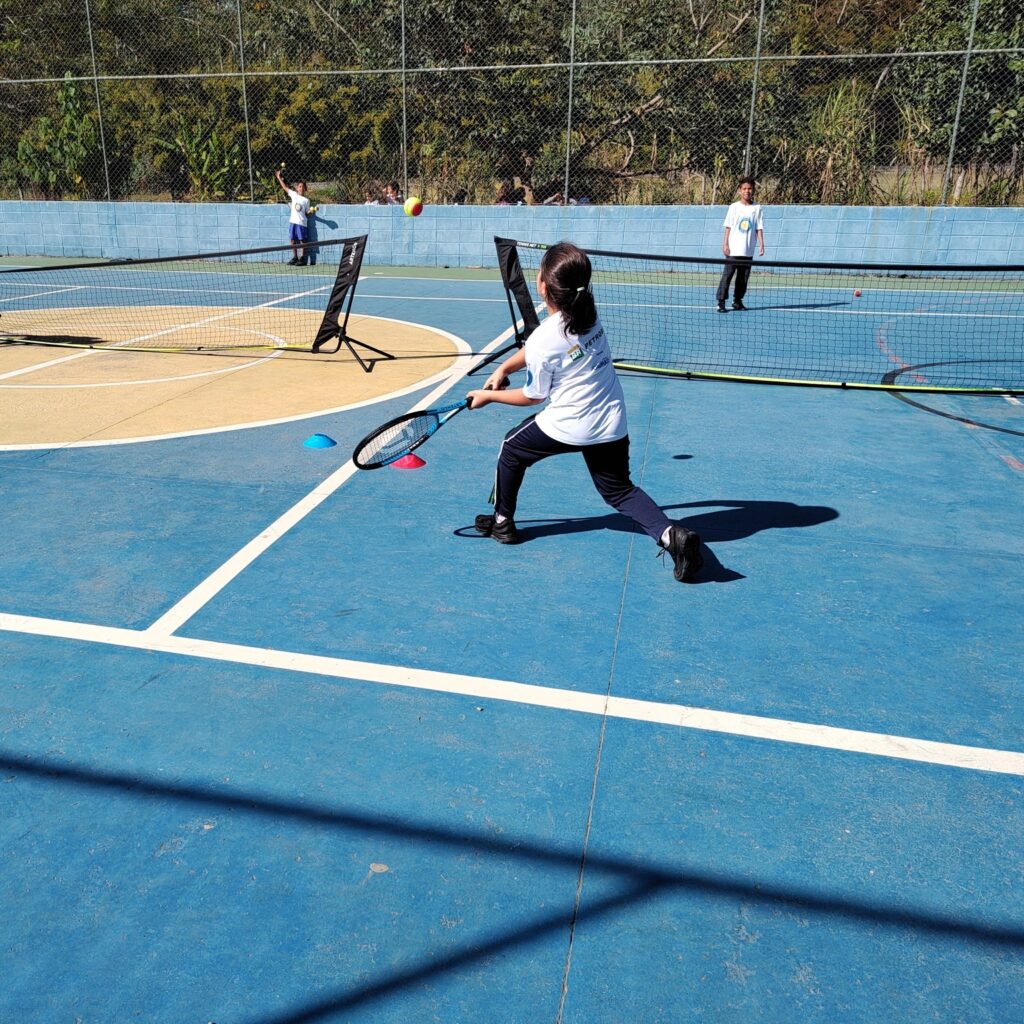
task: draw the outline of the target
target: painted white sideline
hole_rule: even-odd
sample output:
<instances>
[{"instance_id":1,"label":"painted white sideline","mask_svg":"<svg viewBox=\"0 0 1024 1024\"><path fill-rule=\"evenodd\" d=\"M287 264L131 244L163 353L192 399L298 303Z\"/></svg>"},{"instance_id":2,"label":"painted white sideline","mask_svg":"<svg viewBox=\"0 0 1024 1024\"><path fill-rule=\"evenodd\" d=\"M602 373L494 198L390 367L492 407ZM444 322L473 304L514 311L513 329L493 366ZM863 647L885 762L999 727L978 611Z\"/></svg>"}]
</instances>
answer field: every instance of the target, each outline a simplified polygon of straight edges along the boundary
<instances>
[{"instance_id":1,"label":"painted white sideline","mask_svg":"<svg viewBox=\"0 0 1024 1024\"><path fill-rule=\"evenodd\" d=\"M669 726L972 770L1024 776L1024 753L963 745L635 699L509 681L232 644L74 622L0 613L0 630L122 647L321 676L459 695Z\"/></svg>"},{"instance_id":2,"label":"painted white sideline","mask_svg":"<svg viewBox=\"0 0 1024 1024\"><path fill-rule=\"evenodd\" d=\"M358 470L350 459L241 549L179 601L148 628L147 633L156 636L171 635L282 536L335 492ZM475 363L475 359L459 359L456 370L447 376L410 411L429 407L459 379L465 376ZM479 354L487 354L514 334L514 328L510 327L484 347Z\"/></svg>"}]
</instances>

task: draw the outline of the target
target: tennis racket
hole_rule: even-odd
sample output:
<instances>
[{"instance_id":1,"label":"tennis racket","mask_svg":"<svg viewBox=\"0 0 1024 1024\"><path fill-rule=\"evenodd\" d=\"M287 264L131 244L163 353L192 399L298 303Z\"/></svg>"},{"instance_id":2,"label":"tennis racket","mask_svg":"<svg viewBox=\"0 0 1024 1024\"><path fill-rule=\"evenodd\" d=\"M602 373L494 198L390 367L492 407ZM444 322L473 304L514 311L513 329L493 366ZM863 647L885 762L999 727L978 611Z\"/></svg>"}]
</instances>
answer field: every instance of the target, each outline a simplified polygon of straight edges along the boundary
<instances>
[{"instance_id":1,"label":"tennis racket","mask_svg":"<svg viewBox=\"0 0 1024 1024\"><path fill-rule=\"evenodd\" d=\"M377 428L357 444L352 456L353 463L360 469L367 470L385 467L411 453L426 441L444 424L470 405L468 398L452 405L416 411L405 414L389 421Z\"/></svg>"}]
</instances>

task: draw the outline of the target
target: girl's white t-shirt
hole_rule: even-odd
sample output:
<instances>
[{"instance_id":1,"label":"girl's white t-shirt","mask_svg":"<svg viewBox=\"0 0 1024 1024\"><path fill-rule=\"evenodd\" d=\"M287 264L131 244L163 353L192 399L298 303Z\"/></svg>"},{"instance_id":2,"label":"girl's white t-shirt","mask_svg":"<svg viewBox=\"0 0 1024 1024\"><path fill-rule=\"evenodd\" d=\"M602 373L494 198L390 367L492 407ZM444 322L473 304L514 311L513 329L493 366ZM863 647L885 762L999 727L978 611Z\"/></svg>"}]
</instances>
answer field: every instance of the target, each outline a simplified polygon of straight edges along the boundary
<instances>
[{"instance_id":1,"label":"girl's white t-shirt","mask_svg":"<svg viewBox=\"0 0 1024 1024\"><path fill-rule=\"evenodd\" d=\"M532 399L548 399L548 404L536 415L536 422L549 437L570 445L586 445L616 440L628 434L624 395L613 366L609 343L599 319L588 332L579 337L567 331L562 314L553 314L538 326L525 343L527 379L523 394Z\"/></svg>"}]
</instances>

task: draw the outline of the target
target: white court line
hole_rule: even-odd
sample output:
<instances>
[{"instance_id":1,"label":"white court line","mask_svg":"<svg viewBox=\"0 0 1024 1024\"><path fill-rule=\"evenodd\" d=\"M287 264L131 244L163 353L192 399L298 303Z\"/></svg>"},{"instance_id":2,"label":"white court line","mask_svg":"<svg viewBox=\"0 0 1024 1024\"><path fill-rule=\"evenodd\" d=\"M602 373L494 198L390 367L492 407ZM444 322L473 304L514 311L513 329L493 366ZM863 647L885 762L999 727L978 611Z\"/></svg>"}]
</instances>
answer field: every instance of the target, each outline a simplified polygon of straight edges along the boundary
<instances>
[{"instance_id":1,"label":"white court line","mask_svg":"<svg viewBox=\"0 0 1024 1024\"><path fill-rule=\"evenodd\" d=\"M152 624L146 631L147 635L169 636L196 613L265 551L343 485L357 470L353 462L349 460L235 554ZM429 407L457 381L465 376L475 361L467 360L444 379L409 411ZM484 347L478 355L488 354L514 333L514 328L510 327Z\"/></svg>"},{"instance_id":2,"label":"white court line","mask_svg":"<svg viewBox=\"0 0 1024 1024\"><path fill-rule=\"evenodd\" d=\"M405 301L468 302L475 303L507 303L507 298L473 297L464 297L429 295L395 294L381 294L357 292L355 299L356 302L366 299L381 299L394 302Z\"/></svg>"},{"instance_id":3,"label":"white court line","mask_svg":"<svg viewBox=\"0 0 1024 1024\"><path fill-rule=\"evenodd\" d=\"M35 299L71 291L79 291L85 289L87 285L77 285L35 292L27 295L21 295L8 298L0 299L0 303L21 302L28 300Z\"/></svg>"},{"instance_id":4,"label":"white court line","mask_svg":"<svg viewBox=\"0 0 1024 1024\"><path fill-rule=\"evenodd\" d=\"M67 384L40 384L0 385L0 389L24 391L74 391L143 386L172 383L196 379L227 375L256 366L281 356L286 343L282 339L278 339L282 344L265 355L259 356L247 362L212 370L154 378L144 378L116 381L109 381L88 383L82 382ZM53 362L34 366L34 370L53 364ZM6 375L0 375L0 380L4 379Z\"/></svg>"},{"instance_id":5,"label":"white court line","mask_svg":"<svg viewBox=\"0 0 1024 1024\"><path fill-rule=\"evenodd\" d=\"M184 330L200 327L259 309L271 307L287 301L312 295L329 288L331 285L322 285L309 290L251 306L239 307L229 312L205 318L191 323L175 325L154 333L142 335L101 347L87 349L58 359L12 371L0 376L1 380L32 373L45 368L102 351L115 350ZM73 307L77 309L92 307Z\"/></svg>"},{"instance_id":6,"label":"white court line","mask_svg":"<svg viewBox=\"0 0 1024 1024\"><path fill-rule=\"evenodd\" d=\"M210 641L92 624L0 613L0 630L121 647L306 674L459 695L673 727L972 770L1024 776L1024 753L955 744L749 715L487 678Z\"/></svg>"},{"instance_id":7,"label":"white court line","mask_svg":"<svg viewBox=\"0 0 1024 1024\"><path fill-rule=\"evenodd\" d=\"M357 292L356 298L386 299L391 301L408 300L464 302L507 302L505 298L442 296L435 295L389 294ZM146 294L164 294L181 295L181 288L164 288L137 286L107 286L76 286L80 289L88 287L95 293L101 294L105 291L113 291L119 294L130 292L138 292ZM202 295L207 296L232 295L245 295L251 297L258 295L280 296L280 290L204 289ZM44 294L57 294L53 292L28 295L0 300L0 302L23 302L40 297ZM122 308L122 306L101 306L97 308ZM198 303L181 304L183 309ZM76 288L67 288L56 291L72 291ZM318 291L330 285L320 285ZM294 297L288 294L284 300ZM494 282L488 282L493 288ZM29 309L24 312L34 312ZM207 301L204 305L212 304Z\"/></svg>"},{"instance_id":8,"label":"white court line","mask_svg":"<svg viewBox=\"0 0 1024 1024\"><path fill-rule=\"evenodd\" d=\"M93 293L107 293L112 292L119 294L130 292L180 294L184 291L195 291L180 285L176 287L167 287L152 285L87 283L51 291L14 296L0 301L6 302L23 301L64 291L87 290ZM248 289L243 287L231 288L215 288L203 287L202 295L262 295L279 296L283 293L280 288L272 289ZM307 278L308 282L318 278ZM0 286L5 283L0 278ZM28 285L21 285L23 289Z\"/></svg>"},{"instance_id":9,"label":"white court line","mask_svg":"<svg viewBox=\"0 0 1024 1024\"><path fill-rule=\"evenodd\" d=\"M770 306L762 307L750 306L749 310L764 313L775 313L877 317L886 319L900 317L962 318L969 320L986 318L995 319L1022 320L1024 315L1012 313L1000 314L965 312L930 312L914 310L863 309L859 310L845 309L827 309L810 306L806 307L796 305L783 308ZM713 308L710 303L693 304L671 303L625 303L603 300L600 304L602 308L609 307L620 307L628 309L709 310Z\"/></svg>"},{"instance_id":10,"label":"white court line","mask_svg":"<svg viewBox=\"0 0 1024 1024\"><path fill-rule=\"evenodd\" d=\"M27 374L35 373L40 370L71 361L93 354L95 350L90 349L86 349L74 353L19 369L2 374L0 374L0 381Z\"/></svg>"},{"instance_id":11,"label":"white court line","mask_svg":"<svg viewBox=\"0 0 1024 1024\"><path fill-rule=\"evenodd\" d=\"M162 434L99 440L38 442L29 444L0 444L0 451L49 450L138 444L274 426L329 416L396 399L416 392L448 378L454 368L464 365L475 366L475 357L469 345L459 337L441 329L386 317L372 317L368 314L361 314L361 320L371 319L412 326L438 334L452 342L456 350L455 363L424 379L415 381L398 390L338 406L253 422L179 431Z\"/></svg>"},{"instance_id":12,"label":"white court line","mask_svg":"<svg viewBox=\"0 0 1024 1024\"><path fill-rule=\"evenodd\" d=\"M874 278L865 283L862 279L851 277L848 283L831 285L803 285L785 280L782 276L776 277L768 273L763 273L758 277L767 278L760 283L762 298L766 291L813 292L833 292L849 294L851 290L859 286L865 293L869 290L876 295L891 295L929 297L945 297L980 296L1002 298L1018 298L1020 293L1014 290L939 288L910 289L897 284L876 284ZM674 282L669 280L647 281L611 281L597 280L594 286L602 290L612 288L673 289L707 292L709 280L713 286L718 275L708 274L705 281L697 283ZM756 293L752 285L748 292L752 296Z\"/></svg>"}]
</instances>

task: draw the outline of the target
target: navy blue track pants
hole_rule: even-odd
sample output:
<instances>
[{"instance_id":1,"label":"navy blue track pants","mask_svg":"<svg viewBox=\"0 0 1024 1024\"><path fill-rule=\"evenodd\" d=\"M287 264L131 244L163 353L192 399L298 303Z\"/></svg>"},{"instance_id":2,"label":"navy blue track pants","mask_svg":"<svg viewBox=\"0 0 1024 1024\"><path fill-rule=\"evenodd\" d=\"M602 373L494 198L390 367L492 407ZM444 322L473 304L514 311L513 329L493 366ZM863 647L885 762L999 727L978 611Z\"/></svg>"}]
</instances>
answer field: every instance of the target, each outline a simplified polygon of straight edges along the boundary
<instances>
[{"instance_id":1,"label":"navy blue track pants","mask_svg":"<svg viewBox=\"0 0 1024 1024\"><path fill-rule=\"evenodd\" d=\"M660 541L665 529L671 525L670 520L646 493L631 482L629 470L629 436L618 440L582 446L565 444L550 437L537 424L532 416L507 434L502 445L497 464L495 494L495 513L514 520L519 493L527 468L544 459L558 454L581 453L598 493L612 507L633 520L656 541Z\"/></svg>"}]
</instances>

